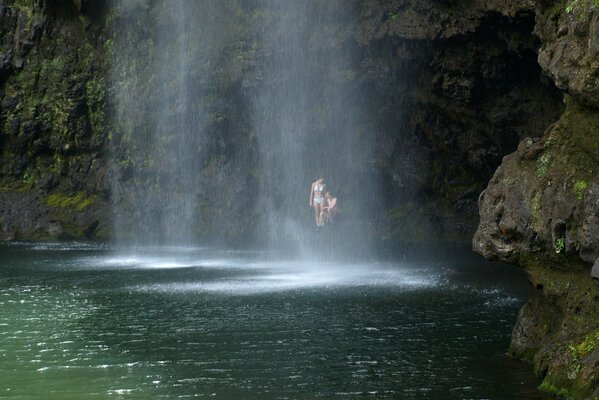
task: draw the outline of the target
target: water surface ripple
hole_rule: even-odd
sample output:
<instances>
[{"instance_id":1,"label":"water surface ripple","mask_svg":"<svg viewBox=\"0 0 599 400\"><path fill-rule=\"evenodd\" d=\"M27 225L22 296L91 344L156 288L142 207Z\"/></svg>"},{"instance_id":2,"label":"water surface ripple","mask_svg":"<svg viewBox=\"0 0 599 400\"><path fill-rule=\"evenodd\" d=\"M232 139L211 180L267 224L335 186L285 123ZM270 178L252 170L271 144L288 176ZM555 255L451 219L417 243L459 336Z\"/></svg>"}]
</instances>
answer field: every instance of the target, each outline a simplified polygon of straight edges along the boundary
<instances>
[{"instance_id":1,"label":"water surface ripple","mask_svg":"<svg viewBox=\"0 0 599 400\"><path fill-rule=\"evenodd\" d=\"M504 356L517 312L525 298L525 277L515 268L475 262L338 263L281 261L266 253L216 251L208 249L154 249L143 254L117 256L106 246L21 244L0 246L0 399L143 399L210 398L233 399L349 399L353 398L400 399L524 399L539 398L534 389L537 383L526 368Z\"/></svg>"}]
</instances>

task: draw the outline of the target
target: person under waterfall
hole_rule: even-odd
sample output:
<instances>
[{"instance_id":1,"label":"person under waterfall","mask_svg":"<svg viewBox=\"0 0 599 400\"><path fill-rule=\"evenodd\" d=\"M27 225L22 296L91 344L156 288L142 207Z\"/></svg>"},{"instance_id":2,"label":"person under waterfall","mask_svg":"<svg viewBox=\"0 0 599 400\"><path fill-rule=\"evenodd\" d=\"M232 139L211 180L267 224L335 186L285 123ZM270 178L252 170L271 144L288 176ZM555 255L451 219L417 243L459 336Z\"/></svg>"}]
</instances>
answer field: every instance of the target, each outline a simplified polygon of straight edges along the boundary
<instances>
[{"instance_id":1,"label":"person under waterfall","mask_svg":"<svg viewBox=\"0 0 599 400\"><path fill-rule=\"evenodd\" d=\"M309 204L314 208L315 214L316 230L318 230L323 226L323 222L321 220L321 214L322 208L325 202L325 194L326 186L324 178L322 177L317 180L311 184Z\"/></svg>"},{"instance_id":2,"label":"person under waterfall","mask_svg":"<svg viewBox=\"0 0 599 400\"><path fill-rule=\"evenodd\" d=\"M326 191L325 196L325 202L321 208L322 209L320 218L322 226L326 223L332 223L336 215L340 213L337 203L337 198L332 196L331 192Z\"/></svg>"}]
</instances>

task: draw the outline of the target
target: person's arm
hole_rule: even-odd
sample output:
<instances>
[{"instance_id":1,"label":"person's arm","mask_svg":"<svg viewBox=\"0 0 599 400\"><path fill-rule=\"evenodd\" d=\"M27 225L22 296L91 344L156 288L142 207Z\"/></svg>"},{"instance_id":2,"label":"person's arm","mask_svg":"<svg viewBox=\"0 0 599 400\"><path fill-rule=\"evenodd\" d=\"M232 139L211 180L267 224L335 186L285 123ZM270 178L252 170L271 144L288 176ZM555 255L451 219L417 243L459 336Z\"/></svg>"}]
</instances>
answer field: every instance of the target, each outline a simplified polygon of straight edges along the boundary
<instances>
[{"instance_id":1,"label":"person's arm","mask_svg":"<svg viewBox=\"0 0 599 400\"><path fill-rule=\"evenodd\" d=\"M328 203L329 207L327 208L331 209L334 209L336 206L337 199L335 198L333 199L329 202Z\"/></svg>"},{"instance_id":2,"label":"person's arm","mask_svg":"<svg viewBox=\"0 0 599 400\"><path fill-rule=\"evenodd\" d=\"M313 205L314 187L314 183L312 183L310 190L309 203L310 207L314 206Z\"/></svg>"}]
</instances>

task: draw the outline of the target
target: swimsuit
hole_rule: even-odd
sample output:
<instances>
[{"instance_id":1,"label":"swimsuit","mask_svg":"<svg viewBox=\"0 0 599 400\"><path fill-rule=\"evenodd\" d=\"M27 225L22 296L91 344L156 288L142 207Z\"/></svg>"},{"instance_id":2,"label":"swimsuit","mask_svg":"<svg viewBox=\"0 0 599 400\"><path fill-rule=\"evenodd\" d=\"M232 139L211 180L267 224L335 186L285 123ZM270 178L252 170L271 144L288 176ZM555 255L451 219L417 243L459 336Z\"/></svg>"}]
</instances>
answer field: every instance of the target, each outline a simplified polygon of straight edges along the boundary
<instances>
[{"instance_id":1,"label":"swimsuit","mask_svg":"<svg viewBox=\"0 0 599 400\"><path fill-rule=\"evenodd\" d=\"M323 196L321 197L314 197L314 199L313 200L315 204L323 204L325 199L325 197ZM324 192L324 185L318 186L319 185L315 185L314 188L314 192L318 192L320 193Z\"/></svg>"}]
</instances>

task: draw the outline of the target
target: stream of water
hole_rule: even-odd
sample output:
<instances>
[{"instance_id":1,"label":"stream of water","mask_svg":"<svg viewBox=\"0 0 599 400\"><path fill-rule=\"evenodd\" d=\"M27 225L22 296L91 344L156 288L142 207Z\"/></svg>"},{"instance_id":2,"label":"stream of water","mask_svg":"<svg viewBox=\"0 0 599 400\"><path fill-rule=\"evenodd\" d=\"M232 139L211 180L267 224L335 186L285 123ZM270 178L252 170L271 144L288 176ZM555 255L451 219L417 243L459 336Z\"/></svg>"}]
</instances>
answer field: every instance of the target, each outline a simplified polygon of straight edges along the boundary
<instances>
[{"instance_id":1,"label":"stream of water","mask_svg":"<svg viewBox=\"0 0 599 400\"><path fill-rule=\"evenodd\" d=\"M511 360L505 354L517 313L526 298L526 279L518 268L486 263L480 259L355 263L298 262L285 260L272 253L180 248L147 249L143 254L124 255L104 245L78 244L13 244L0 246L0 399L143 399L154 398L279 399L348 399L352 398L407 399L539 399L530 367Z\"/></svg>"}]
</instances>

